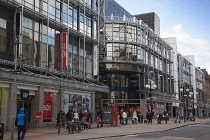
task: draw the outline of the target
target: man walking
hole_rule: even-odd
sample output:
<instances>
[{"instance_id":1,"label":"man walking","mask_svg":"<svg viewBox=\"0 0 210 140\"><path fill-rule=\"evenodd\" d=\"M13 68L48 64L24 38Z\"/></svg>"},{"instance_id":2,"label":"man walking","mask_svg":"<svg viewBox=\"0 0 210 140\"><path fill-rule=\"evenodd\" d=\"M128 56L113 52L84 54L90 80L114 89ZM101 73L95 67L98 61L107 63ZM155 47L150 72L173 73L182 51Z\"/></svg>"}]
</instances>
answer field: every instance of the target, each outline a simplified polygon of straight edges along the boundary
<instances>
[{"instance_id":1,"label":"man walking","mask_svg":"<svg viewBox=\"0 0 210 140\"><path fill-rule=\"evenodd\" d=\"M24 140L26 133L26 115L24 113L24 108L22 108L21 107L20 112L21 113L17 114L15 124L16 127L18 127L18 140ZM21 133L22 131L22 135L21 137Z\"/></svg>"}]
</instances>

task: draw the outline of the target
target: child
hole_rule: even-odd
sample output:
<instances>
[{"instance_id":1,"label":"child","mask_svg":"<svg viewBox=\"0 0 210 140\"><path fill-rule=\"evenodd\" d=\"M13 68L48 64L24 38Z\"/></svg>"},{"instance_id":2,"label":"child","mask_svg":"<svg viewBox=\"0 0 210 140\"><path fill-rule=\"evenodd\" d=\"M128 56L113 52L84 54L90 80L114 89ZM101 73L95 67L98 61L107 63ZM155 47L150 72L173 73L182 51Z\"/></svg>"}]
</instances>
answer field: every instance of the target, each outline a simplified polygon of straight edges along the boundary
<instances>
[{"instance_id":1,"label":"child","mask_svg":"<svg viewBox=\"0 0 210 140\"><path fill-rule=\"evenodd\" d=\"M101 118L99 114L96 118L97 126L97 128L99 128L99 124L101 124L100 127L103 127L103 121L102 123Z\"/></svg>"}]
</instances>

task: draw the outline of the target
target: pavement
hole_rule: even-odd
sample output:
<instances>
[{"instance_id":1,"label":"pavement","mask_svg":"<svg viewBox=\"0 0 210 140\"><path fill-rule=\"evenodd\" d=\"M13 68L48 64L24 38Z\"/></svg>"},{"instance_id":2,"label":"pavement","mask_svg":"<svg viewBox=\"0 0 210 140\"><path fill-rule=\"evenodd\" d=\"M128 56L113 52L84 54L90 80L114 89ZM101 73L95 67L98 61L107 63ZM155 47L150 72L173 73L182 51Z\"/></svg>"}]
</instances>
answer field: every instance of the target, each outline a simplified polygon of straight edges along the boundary
<instances>
[{"instance_id":1,"label":"pavement","mask_svg":"<svg viewBox=\"0 0 210 140\"><path fill-rule=\"evenodd\" d=\"M59 136L57 128L53 127L33 128L28 128L27 131L26 135L25 140L59 140L57 139L66 140L81 140L98 139L115 137L129 135L133 135L147 133L157 132L169 130L178 128L190 125L200 124L203 123L210 122L210 118L201 119L197 118L196 119L195 121L186 121L185 124L182 120L180 123L174 123L175 118L170 118L170 119L167 124L163 120L161 124L157 124L157 120L153 118L153 124L139 124L141 123L136 124L132 124L130 119L127 125L123 125L119 124L119 126L111 126L110 124L106 124L101 128L97 128L96 123L93 123L91 127L92 128L87 131L83 131L80 133L68 134L67 130L64 128L61 129L61 132ZM10 140L10 136L12 134L9 132L5 132L4 135L4 140ZM17 140L17 134L15 131L15 140Z\"/></svg>"}]
</instances>

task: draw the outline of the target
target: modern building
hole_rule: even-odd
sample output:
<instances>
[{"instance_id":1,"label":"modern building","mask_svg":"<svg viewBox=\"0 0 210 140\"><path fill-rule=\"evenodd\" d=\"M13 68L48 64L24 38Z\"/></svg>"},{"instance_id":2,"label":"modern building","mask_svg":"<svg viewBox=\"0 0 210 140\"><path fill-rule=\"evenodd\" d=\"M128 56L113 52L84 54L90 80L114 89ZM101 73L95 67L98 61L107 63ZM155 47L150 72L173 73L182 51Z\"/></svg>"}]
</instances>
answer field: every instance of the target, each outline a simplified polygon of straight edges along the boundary
<instances>
[{"instance_id":1,"label":"modern building","mask_svg":"<svg viewBox=\"0 0 210 140\"><path fill-rule=\"evenodd\" d=\"M173 111L172 103L175 97L174 96L173 84L172 65L172 47L161 38L147 25L140 20L140 21L135 18L129 18L125 15L122 17L112 16L117 14L112 12L111 15L105 17L105 23L104 30L101 34L105 40L104 39L105 49L100 52L99 62L100 64L100 82L110 87L110 93L102 94L101 95L97 94L98 98L104 99L101 102L115 102L119 104L119 108L123 108L127 110L132 110L134 107L137 111L141 111L145 115L147 110L154 110L155 115L160 112L167 111L171 116ZM96 106L100 106L99 102Z\"/></svg>"},{"instance_id":2,"label":"modern building","mask_svg":"<svg viewBox=\"0 0 210 140\"><path fill-rule=\"evenodd\" d=\"M160 36L160 20L159 16L155 13L153 12L149 12L151 13L146 13L135 15L134 16L139 20L141 20L146 24L159 36Z\"/></svg>"},{"instance_id":3,"label":"modern building","mask_svg":"<svg viewBox=\"0 0 210 140\"><path fill-rule=\"evenodd\" d=\"M28 127L40 127L53 124L57 116L59 110L66 112L70 109L75 110L89 110L94 111L95 107L95 96L96 92L105 93L109 92L109 88L103 85L99 84L98 77L98 50L102 45L99 41L99 32L100 28L99 24L104 19L99 15L100 7L96 0L88 0L85 2L81 0L1 0L0 3L0 122L4 123L7 129L13 129L15 116L21 107L24 107L27 115Z\"/></svg>"}]
</instances>

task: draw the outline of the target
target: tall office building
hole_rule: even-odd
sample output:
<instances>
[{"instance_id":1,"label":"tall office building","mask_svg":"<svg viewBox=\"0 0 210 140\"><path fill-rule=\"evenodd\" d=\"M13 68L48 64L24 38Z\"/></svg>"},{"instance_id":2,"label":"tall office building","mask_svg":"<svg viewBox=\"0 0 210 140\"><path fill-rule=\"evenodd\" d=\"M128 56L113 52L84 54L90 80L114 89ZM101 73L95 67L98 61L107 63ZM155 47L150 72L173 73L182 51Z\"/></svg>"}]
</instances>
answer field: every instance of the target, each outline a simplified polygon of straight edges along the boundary
<instances>
[{"instance_id":1,"label":"tall office building","mask_svg":"<svg viewBox=\"0 0 210 140\"><path fill-rule=\"evenodd\" d=\"M153 29L154 32L159 36L160 36L160 18L153 12L149 13L145 13L143 14L133 15L139 20L141 20L146 24L152 29Z\"/></svg>"}]
</instances>

